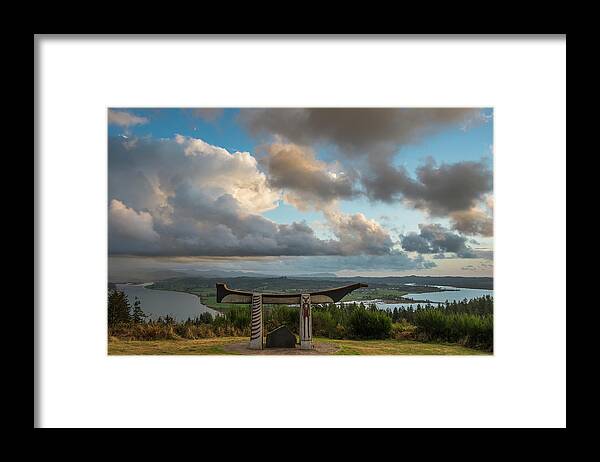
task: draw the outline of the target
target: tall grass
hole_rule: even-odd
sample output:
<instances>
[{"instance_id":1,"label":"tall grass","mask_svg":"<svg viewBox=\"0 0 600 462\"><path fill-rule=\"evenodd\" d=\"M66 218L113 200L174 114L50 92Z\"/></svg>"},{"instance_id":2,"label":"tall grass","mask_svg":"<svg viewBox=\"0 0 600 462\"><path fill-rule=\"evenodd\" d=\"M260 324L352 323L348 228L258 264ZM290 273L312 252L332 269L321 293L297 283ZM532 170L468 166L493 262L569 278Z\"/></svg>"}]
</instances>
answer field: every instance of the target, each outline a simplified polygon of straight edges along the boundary
<instances>
[{"instance_id":1,"label":"tall grass","mask_svg":"<svg viewBox=\"0 0 600 462\"><path fill-rule=\"evenodd\" d=\"M210 313L204 313L196 318L179 321L169 316L137 323L131 322L123 322L108 326L108 336L129 340L161 340L194 339L228 336L250 336L250 314L241 309L233 311L226 316L213 317Z\"/></svg>"}]
</instances>

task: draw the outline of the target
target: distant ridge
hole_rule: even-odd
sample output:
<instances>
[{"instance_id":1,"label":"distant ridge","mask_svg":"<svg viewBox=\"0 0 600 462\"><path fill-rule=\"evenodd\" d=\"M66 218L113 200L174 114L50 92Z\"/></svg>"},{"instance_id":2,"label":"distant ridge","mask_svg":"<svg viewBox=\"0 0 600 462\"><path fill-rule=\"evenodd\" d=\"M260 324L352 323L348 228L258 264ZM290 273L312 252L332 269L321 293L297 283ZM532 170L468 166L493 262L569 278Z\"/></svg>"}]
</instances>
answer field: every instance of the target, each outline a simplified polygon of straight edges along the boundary
<instances>
[{"instance_id":1,"label":"distant ridge","mask_svg":"<svg viewBox=\"0 0 600 462\"><path fill-rule=\"evenodd\" d=\"M287 277L289 278L338 278L338 276L334 273L310 273L306 274L301 274L291 275Z\"/></svg>"},{"instance_id":2,"label":"distant ridge","mask_svg":"<svg viewBox=\"0 0 600 462\"><path fill-rule=\"evenodd\" d=\"M278 274L262 273L250 271L239 271L217 270L191 270L185 272L186 276L195 277L204 277L208 278L221 277L241 277L264 278L275 278L284 277L297 279L300 278L337 278L336 273L308 273L289 275L282 276Z\"/></svg>"},{"instance_id":3,"label":"distant ridge","mask_svg":"<svg viewBox=\"0 0 600 462\"><path fill-rule=\"evenodd\" d=\"M461 288L486 289L493 290L493 277L480 277L458 276L420 276L412 275L409 276L366 277L361 276L351 277L339 277L338 280L345 281L376 281L389 284L391 283L404 284L432 285L449 286Z\"/></svg>"},{"instance_id":4,"label":"distant ridge","mask_svg":"<svg viewBox=\"0 0 600 462\"><path fill-rule=\"evenodd\" d=\"M293 275L267 274L248 271L202 270L172 270L138 269L134 271L109 269L109 282L153 282L170 279L194 278L207 280L232 281L230 286L235 287L234 280L255 279L262 279L266 280L285 279L289 281L318 281L322 283L330 282L331 287L347 282L359 282L383 284L389 286L410 284L431 286L436 285L478 289L493 289L493 277L445 276L385 276L381 277L359 276L338 276L333 273L305 273Z\"/></svg>"}]
</instances>

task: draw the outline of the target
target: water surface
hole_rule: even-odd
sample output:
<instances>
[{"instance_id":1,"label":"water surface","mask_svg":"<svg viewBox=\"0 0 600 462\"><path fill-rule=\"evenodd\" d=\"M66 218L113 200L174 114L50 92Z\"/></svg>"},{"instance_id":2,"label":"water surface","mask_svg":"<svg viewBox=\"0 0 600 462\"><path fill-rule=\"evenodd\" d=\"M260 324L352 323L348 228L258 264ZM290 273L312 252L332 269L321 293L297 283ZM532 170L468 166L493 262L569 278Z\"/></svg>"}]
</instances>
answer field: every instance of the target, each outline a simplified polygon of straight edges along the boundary
<instances>
[{"instance_id":1,"label":"water surface","mask_svg":"<svg viewBox=\"0 0 600 462\"><path fill-rule=\"evenodd\" d=\"M193 318L205 312L209 312L215 316L220 315L219 312L208 307L200 302L200 298L195 295L187 293L163 290L159 290L149 289L144 286L152 283L146 283L142 284L117 284L117 289L126 293L132 306L136 296L140 300L142 310L154 320L159 316L169 315L181 321L185 321L188 317Z\"/></svg>"},{"instance_id":2,"label":"water surface","mask_svg":"<svg viewBox=\"0 0 600 462\"><path fill-rule=\"evenodd\" d=\"M406 297L416 300L423 300L432 304L439 304L448 301L450 302L468 300L488 295L493 297L493 290L482 289L457 288L449 286L432 286L448 290L437 292L427 292L423 293L407 294ZM393 308L403 309L411 307L415 309L417 305L423 305L423 302L409 303L385 303L381 301L375 301L377 307L381 309L395 309Z\"/></svg>"}]
</instances>

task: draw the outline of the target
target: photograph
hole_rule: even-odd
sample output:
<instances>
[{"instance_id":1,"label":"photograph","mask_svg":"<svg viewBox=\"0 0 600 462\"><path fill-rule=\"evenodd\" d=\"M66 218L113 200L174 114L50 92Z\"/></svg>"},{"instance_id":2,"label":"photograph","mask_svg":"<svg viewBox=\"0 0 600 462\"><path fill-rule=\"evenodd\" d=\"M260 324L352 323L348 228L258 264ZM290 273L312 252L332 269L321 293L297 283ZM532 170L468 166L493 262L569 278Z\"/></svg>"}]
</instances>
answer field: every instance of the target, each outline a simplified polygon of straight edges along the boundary
<instances>
[{"instance_id":1,"label":"photograph","mask_svg":"<svg viewBox=\"0 0 600 462\"><path fill-rule=\"evenodd\" d=\"M494 355L494 109L490 107L439 107L107 107L108 216L107 355Z\"/></svg>"}]
</instances>

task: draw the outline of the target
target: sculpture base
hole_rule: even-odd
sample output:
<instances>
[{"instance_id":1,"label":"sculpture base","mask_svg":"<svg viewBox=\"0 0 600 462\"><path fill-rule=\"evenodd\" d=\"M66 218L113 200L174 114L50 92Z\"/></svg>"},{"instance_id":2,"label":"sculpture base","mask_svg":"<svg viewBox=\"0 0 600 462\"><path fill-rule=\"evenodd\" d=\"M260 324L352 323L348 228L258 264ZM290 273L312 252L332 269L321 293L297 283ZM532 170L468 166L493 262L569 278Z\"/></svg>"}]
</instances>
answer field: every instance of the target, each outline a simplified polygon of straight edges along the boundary
<instances>
[{"instance_id":1,"label":"sculpture base","mask_svg":"<svg viewBox=\"0 0 600 462\"><path fill-rule=\"evenodd\" d=\"M266 337L265 348L295 348L296 342L296 337L287 326L282 325L267 334Z\"/></svg>"},{"instance_id":2,"label":"sculpture base","mask_svg":"<svg viewBox=\"0 0 600 462\"><path fill-rule=\"evenodd\" d=\"M302 340L300 343L300 349L305 350L312 349L313 347L312 341L310 340Z\"/></svg>"},{"instance_id":3,"label":"sculpture base","mask_svg":"<svg viewBox=\"0 0 600 462\"><path fill-rule=\"evenodd\" d=\"M257 338L259 339L250 340L250 341L247 348L257 350L261 350L263 349L262 338Z\"/></svg>"}]
</instances>

